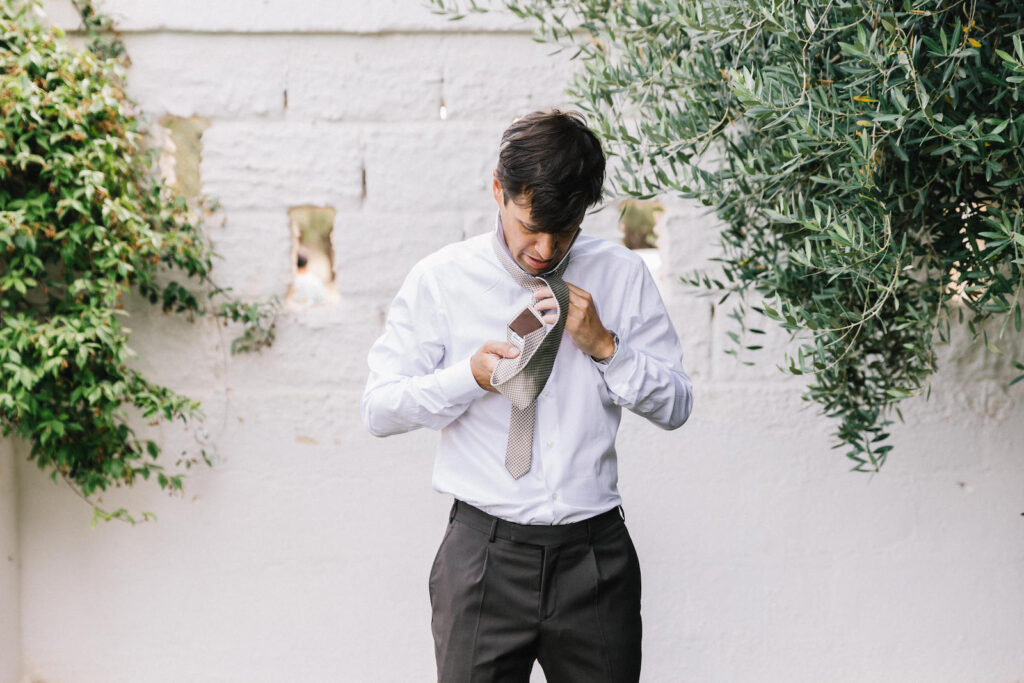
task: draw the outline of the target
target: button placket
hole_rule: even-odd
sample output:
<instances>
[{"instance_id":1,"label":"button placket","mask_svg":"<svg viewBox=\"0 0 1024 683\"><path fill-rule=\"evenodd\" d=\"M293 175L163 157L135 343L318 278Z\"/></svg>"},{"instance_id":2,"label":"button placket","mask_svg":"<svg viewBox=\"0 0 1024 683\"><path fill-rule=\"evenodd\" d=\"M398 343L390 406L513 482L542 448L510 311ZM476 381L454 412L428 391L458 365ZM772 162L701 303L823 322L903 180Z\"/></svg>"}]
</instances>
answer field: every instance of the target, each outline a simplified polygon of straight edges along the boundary
<instances>
[{"instance_id":1,"label":"button placket","mask_svg":"<svg viewBox=\"0 0 1024 683\"><path fill-rule=\"evenodd\" d=\"M562 458L558 457L561 440L561 436L559 428L559 407L556 400L544 400L543 409L537 411L537 434L544 437L538 439L536 443L539 459L544 462L543 477L547 491L546 495L549 505L553 507L560 504L559 496L556 492L562 488L564 474L563 469L565 465ZM553 397L553 392L546 388L540 395L548 394Z\"/></svg>"}]
</instances>

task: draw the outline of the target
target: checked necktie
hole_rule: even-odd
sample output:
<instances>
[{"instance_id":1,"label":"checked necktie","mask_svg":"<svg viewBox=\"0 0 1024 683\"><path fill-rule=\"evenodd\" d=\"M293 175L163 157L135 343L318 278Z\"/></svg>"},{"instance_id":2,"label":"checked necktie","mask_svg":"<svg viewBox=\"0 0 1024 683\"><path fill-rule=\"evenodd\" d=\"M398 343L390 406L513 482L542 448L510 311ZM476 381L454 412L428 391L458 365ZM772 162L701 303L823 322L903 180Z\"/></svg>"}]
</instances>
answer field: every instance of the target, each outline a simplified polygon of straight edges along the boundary
<instances>
[{"instance_id":1,"label":"checked necktie","mask_svg":"<svg viewBox=\"0 0 1024 683\"><path fill-rule=\"evenodd\" d=\"M512 403L505 464L513 478L518 479L531 469L532 452L536 411L536 399L544 387L551 372L560 343L569 307L569 289L562 276L568 263L571 247L579 233L578 228L561 261L550 271L538 276L526 272L512 258L502 242L501 231L496 229L492 245L499 261L518 284L532 293L546 286L550 288L558 304L558 320L548 332L533 307L524 308L507 326L507 341L517 346L521 352L516 358L500 358L491 376L491 385Z\"/></svg>"}]
</instances>

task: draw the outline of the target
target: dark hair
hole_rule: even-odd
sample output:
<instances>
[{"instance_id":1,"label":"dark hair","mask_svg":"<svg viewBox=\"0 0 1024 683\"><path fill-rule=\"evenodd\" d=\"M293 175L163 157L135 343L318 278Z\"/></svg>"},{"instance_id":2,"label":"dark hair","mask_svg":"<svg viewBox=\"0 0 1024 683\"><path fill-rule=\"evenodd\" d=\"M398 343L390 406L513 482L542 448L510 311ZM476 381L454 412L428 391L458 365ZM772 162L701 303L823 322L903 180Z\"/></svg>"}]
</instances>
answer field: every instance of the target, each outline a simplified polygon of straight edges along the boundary
<instances>
[{"instance_id":1,"label":"dark hair","mask_svg":"<svg viewBox=\"0 0 1024 683\"><path fill-rule=\"evenodd\" d=\"M299 252L297 256L297 268L303 268L308 264L308 260L307 256L303 253Z\"/></svg>"},{"instance_id":2,"label":"dark hair","mask_svg":"<svg viewBox=\"0 0 1024 683\"><path fill-rule=\"evenodd\" d=\"M518 204L529 200L531 220L540 231L551 233L574 229L583 218L586 209L600 201L605 173L605 159L598 137L587 127L583 116L576 112L564 112L554 109L548 112L537 111L517 119L503 132L497 167L497 178L504 192L505 202L511 199Z\"/></svg>"}]
</instances>

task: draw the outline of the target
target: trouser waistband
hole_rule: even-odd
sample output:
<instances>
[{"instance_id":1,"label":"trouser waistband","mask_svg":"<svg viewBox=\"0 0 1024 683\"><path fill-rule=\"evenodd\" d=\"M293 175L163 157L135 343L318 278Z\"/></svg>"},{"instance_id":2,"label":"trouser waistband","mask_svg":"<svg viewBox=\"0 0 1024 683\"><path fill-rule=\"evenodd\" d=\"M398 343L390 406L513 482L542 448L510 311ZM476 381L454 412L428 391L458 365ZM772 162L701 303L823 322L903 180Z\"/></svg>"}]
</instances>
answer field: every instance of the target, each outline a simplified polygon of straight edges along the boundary
<instances>
[{"instance_id":1,"label":"trouser waistband","mask_svg":"<svg viewBox=\"0 0 1024 683\"><path fill-rule=\"evenodd\" d=\"M501 519L460 500L455 500L450 513L450 521L457 521L488 535L491 541L498 538L515 542L536 545L559 545L579 541L589 541L594 536L611 527L624 524L624 514L621 505L588 519L561 525L524 525Z\"/></svg>"}]
</instances>

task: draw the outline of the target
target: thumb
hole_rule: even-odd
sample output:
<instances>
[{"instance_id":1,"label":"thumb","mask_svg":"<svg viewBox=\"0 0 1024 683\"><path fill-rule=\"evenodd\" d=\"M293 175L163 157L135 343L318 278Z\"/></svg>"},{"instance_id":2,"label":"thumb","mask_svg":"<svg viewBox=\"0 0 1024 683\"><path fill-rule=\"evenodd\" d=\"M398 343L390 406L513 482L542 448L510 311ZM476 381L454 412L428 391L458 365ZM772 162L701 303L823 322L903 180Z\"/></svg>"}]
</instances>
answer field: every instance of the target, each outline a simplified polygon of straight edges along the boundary
<instances>
[{"instance_id":1,"label":"thumb","mask_svg":"<svg viewBox=\"0 0 1024 683\"><path fill-rule=\"evenodd\" d=\"M520 349L516 346L514 344L508 343L504 352L504 357L509 358L514 358L520 355Z\"/></svg>"}]
</instances>

